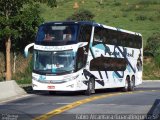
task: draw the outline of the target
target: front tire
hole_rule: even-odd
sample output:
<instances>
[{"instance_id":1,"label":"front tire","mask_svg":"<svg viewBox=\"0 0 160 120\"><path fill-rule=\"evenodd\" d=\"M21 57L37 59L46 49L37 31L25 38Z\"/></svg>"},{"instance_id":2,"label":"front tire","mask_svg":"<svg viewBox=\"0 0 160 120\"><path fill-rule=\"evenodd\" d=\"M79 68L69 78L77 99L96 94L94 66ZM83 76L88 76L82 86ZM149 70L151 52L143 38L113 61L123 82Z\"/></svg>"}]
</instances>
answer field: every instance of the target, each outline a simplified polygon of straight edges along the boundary
<instances>
[{"instance_id":1,"label":"front tire","mask_svg":"<svg viewBox=\"0 0 160 120\"><path fill-rule=\"evenodd\" d=\"M135 77L133 75L132 78L129 83L129 87L128 90L130 91L134 91L135 87Z\"/></svg>"},{"instance_id":2,"label":"front tire","mask_svg":"<svg viewBox=\"0 0 160 120\"><path fill-rule=\"evenodd\" d=\"M127 92L129 89L129 85L130 81L129 83L130 79L131 78L127 77L126 76L125 85L122 89L123 92Z\"/></svg>"},{"instance_id":3,"label":"front tire","mask_svg":"<svg viewBox=\"0 0 160 120\"><path fill-rule=\"evenodd\" d=\"M86 91L85 90L85 94L89 96L90 95L93 93L95 93L95 79L92 77L91 77L88 82L88 87Z\"/></svg>"}]
</instances>

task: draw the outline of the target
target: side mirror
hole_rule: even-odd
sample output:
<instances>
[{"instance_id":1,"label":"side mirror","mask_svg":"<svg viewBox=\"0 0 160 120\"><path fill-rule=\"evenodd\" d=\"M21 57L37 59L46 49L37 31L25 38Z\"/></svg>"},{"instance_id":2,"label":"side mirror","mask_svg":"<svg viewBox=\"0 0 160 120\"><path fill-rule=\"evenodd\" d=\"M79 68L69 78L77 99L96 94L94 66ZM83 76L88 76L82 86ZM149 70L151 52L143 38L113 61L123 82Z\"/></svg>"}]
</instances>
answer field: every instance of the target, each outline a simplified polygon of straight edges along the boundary
<instances>
[{"instance_id":1,"label":"side mirror","mask_svg":"<svg viewBox=\"0 0 160 120\"><path fill-rule=\"evenodd\" d=\"M34 43L30 43L32 44L27 45L24 50L24 56L27 58L29 54L29 47L30 49L33 45L34 47Z\"/></svg>"}]
</instances>

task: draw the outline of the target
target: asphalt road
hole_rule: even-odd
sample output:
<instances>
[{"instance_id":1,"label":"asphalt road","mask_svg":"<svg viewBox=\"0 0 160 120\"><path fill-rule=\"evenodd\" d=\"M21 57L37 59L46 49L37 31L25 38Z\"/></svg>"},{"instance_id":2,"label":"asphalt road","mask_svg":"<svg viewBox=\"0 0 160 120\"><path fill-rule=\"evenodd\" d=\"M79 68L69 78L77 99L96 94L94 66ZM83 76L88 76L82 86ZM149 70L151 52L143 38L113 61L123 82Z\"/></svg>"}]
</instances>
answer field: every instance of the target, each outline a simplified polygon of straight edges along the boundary
<instances>
[{"instance_id":1,"label":"asphalt road","mask_svg":"<svg viewBox=\"0 0 160 120\"><path fill-rule=\"evenodd\" d=\"M50 95L46 92L34 94L30 94L30 95L13 101L0 103L0 120L11 120L27 119L25 120L32 119L44 119L67 120L82 120L109 119L107 120L114 119L143 119L147 115L148 119L157 118L157 112L159 115L160 107L160 82L146 82L139 86L138 86L134 92L130 92L124 93L119 91L115 89L99 90L94 95L90 96L86 96L81 92L69 93L65 93L59 92L54 95ZM157 106L159 106L157 111ZM152 114L152 116L149 115Z\"/></svg>"}]
</instances>

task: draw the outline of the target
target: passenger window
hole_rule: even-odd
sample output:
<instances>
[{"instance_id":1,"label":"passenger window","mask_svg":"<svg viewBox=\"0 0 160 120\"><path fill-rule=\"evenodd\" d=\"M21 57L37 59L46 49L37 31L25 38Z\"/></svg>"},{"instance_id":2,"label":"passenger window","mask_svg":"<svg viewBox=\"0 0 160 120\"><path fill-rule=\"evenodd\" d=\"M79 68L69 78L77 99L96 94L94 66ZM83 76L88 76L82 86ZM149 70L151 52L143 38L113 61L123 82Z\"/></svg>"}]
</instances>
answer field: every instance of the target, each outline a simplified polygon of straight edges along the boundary
<instances>
[{"instance_id":1,"label":"passenger window","mask_svg":"<svg viewBox=\"0 0 160 120\"><path fill-rule=\"evenodd\" d=\"M99 44L100 43L112 45L119 46L134 48L141 48L142 46L142 41L141 36L136 35L123 32L115 30L113 30L105 28L99 27L95 27L95 29L93 41L93 45Z\"/></svg>"},{"instance_id":2,"label":"passenger window","mask_svg":"<svg viewBox=\"0 0 160 120\"><path fill-rule=\"evenodd\" d=\"M107 32L106 34L106 29L99 27L95 27L94 35L93 40L93 45L101 43L106 44L107 40L106 38Z\"/></svg>"},{"instance_id":3,"label":"passenger window","mask_svg":"<svg viewBox=\"0 0 160 120\"><path fill-rule=\"evenodd\" d=\"M79 41L82 42L90 42L91 33L92 29L92 26L90 25L82 25L80 29L79 37Z\"/></svg>"},{"instance_id":4,"label":"passenger window","mask_svg":"<svg viewBox=\"0 0 160 120\"><path fill-rule=\"evenodd\" d=\"M102 57L98 57L96 58L91 60L90 65L90 70L93 71L125 71L127 64L126 60L123 58L114 58Z\"/></svg>"},{"instance_id":5,"label":"passenger window","mask_svg":"<svg viewBox=\"0 0 160 120\"><path fill-rule=\"evenodd\" d=\"M77 65L76 66L76 70L80 70L81 68L85 67L87 60L87 54L85 54L85 51L83 47L82 47L78 49L77 53L77 57L76 61Z\"/></svg>"}]
</instances>

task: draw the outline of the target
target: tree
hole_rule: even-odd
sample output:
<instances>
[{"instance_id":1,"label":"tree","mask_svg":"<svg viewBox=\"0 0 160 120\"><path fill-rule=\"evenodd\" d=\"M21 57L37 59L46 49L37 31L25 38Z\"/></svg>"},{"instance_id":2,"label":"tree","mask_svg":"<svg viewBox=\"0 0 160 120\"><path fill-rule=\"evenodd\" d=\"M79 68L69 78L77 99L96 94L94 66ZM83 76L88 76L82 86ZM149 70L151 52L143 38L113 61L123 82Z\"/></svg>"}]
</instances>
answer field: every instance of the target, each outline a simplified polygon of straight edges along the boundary
<instances>
[{"instance_id":1,"label":"tree","mask_svg":"<svg viewBox=\"0 0 160 120\"><path fill-rule=\"evenodd\" d=\"M24 47L28 44L32 42L33 42L34 39L36 34L37 29L37 25L38 26L44 21L40 16L40 8L39 10L40 6L38 4L34 4L29 6L28 7L23 9L23 11L21 11L21 13L18 17L16 21L14 21L13 25L14 25L18 32L18 36L13 38L12 37L12 41L15 41L12 44L11 48L12 52L16 52L23 51ZM18 27L17 25L18 23Z\"/></svg>"},{"instance_id":2,"label":"tree","mask_svg":"<svg viewBox=\"0 0 160 120\"><path fill-rule=\"evenodd\" d=\"M67 20L71 20L82 21L93 21L94 15L93 13L88 10L82 9L79 10L74 13L74 14L67 18Z\"/></svg>"},{"instance_id":3,"label":"tree","mask_svg":"<svg viewBox=\"0 0 160 120\"><path fill-rule=\"evenodd\" d=\"M10 52L12 44L15 45L17 41L18 40L19 40L24 36L33 36L35 30L37 26L40 22L40 20L42 20L39 15L39 11L38 13L36 13L38 5L34 6L35 4L33 3L37 2L41 2L46 3L52 7L56 6L57 3L56 0L0 0L0 29L1 27L0 36L2 42L3 40L5 44L6 54L6 80L11 80L11 63ZM28 17L26 16L29 15ZM27 6L24 6L25 5ZM30 13L32 14L29 14ZM26 33L23 33L24 32Z\"/></svg>"},{"instance_id":4,"label":"tree","mask_svg":"<svg viewBox=\"0 0 160 120\"><path fill-rule=\"evenodd\" d=\"M160 33L155 33L147 39L147 44L144 50L144 55L147 56L152 56L155 62L157 68L158 66L160 69Z\"/></svg>"},{"instance_id":5,"label":"tree","mask_svg":"<svg viewBox=\"0 0 160 120\"><path fill-rule=\"evenodd\" d=\"M147 39L147 44L145 48L145 51L144 52L149 54L153 56L154 57L158 56L159 54L160 56L160 41L159 43L160 39L160 33L155 33Z\"/></svg>"}]
</instances>

